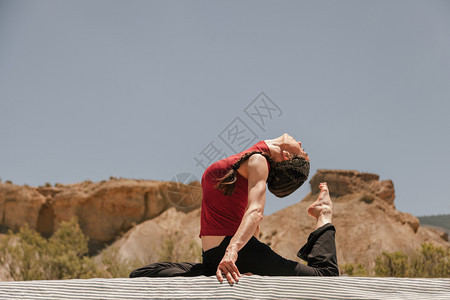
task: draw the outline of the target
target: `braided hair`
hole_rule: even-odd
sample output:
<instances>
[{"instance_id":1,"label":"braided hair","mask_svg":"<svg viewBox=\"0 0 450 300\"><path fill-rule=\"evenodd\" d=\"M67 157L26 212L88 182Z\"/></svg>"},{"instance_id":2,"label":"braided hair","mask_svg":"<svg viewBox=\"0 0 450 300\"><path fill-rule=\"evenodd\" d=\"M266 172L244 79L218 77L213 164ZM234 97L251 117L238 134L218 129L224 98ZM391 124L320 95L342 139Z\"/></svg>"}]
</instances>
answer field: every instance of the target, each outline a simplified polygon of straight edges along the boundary
<instances>
[{"instance_id":1,"label":"braided hair","mask_svg":"<svg viewBox=\"0 0 450 300\"><path fill-rule=\"evenodd\" d=\"M284 197L289 195L299 188L308 178L310 169L310 162L301 157L295 155L292 159L280 162L274 162L272 158L266 153L259 151L254 151L245 154L239 158L237 162L233 164L231 169L221 178L220 178L215 186L216 189L223 190L224 195L231 196L233 192L237 178L236 173L242 163L255 154L262 154L268 161L270 166L269 175L267 181L269 191L278 197Z\"/></svg>"},{"instance_id":2,"label":"braided hair","mask_svg":"<svg viewBox=\"0 0 450 300\"><path fill-rule=\"evenodd\" d=\"M273 161L268 154L261 151L252 151L254 152L249 152L243 155L238 159L236 163L233 164L231 169L222 177L218 181L218 182L215 186L216 189L223 190L223 193L228 196L231 196L234 190L237 177L236 175L237 171L241 165L245 161L255 154L260 154L264 156L269 162L270 165Z\"/></svg>"},{"instance_id":3,"label":"braided hair","mask_svg":"<svg viewBox=\"0 0 450 300\"><path fill-rule=\"evenodd\" d=\"M289 195L299 188L307 179L309 175L310 167L310 162L303 158L295 155L292 159L275 163L271 168L269 173L268 182L268 188L271 193L278 197L284 197Z\"/></svg>"}]
</instances>

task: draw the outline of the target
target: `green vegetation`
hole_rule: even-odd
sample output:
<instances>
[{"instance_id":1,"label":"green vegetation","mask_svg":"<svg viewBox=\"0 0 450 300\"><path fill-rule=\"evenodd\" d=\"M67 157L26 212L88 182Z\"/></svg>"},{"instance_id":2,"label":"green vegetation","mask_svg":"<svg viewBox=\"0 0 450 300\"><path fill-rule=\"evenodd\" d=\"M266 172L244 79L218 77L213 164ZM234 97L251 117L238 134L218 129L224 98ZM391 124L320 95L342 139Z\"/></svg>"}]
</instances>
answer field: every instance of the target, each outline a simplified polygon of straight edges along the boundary
<instances>
[{"instance_id":1,"label":"green vegetation","mask_svg":"<svg viewBox=\"0 0 450 300\"><path fill-rule=\"evenodd\" d=\"M409 262L409 257L402 252L395 252L391 253L387 252L382 252L382 255L377 257L376 261L375 272L376 276L391 277L407 277L406 274L409 274L408 270L410 269Z\"/></svg>"},{"instance_id":2,"label":"green vegetation","mask_svg":"<svg viewBox=\"0 0 450 300\"><path fill-rule=\"evenodd\" d=\"M376 258L376 262L374 271L375 276L388 277L414 277L437 278L450 278L450 249L444 249L443 247L435 246L430 243L423 243L420 250L410 255L408 255L402 252L382 252L382 254ZM341 266L341 271L343 275L354 276L366 276L372 272L368 271L363 265L359 264L355 266L355 264L347 264Z\"/></svg>"},{"instance_id":3,"label":"green vegetation","mask_svg":"<svg viewBox=\"0 0 450 300\"><path fill-rule=\"evenodd\" d=\"M349 276L356 276L361 277L368 276L368 272L365 267L361 264L360 263L356 265L354 264L346 264L341 266L342 273Z\"/></svg>"},{"instance_id":4,"label":"green vegetation","mask_svg":"<svg viewBox=\"0 0 450 300\"><path fill-rule=\"evenodd\" d=\"M0 242L0 263L5 270L13 280L45 280L101 277L105 278L128 277L131 270L144 265L139 261L125 261L120 257L118 249L111 246L102 251L96 258L88 256L88 239L82 232L75 218L68 222L61 222L59 228L48 240L35 231L30 229L26 226L21 228L16 234L10 230ZM186 245L178 242L181 235L177 232L169 234L158 253L161 261L186 261L199 262L201 258L201 248L193 241Z\"/></svg>"},{"instance_id":5,"label":"green vegetation","mask_svg":"<svg viewBox=\"0 0 450 300\"><path fill-rule=\"evenodd\" d=\"M101 252L101 261L100 268L104 268L102 272L98 272L100 275L106 273L107 276L95 276L98 277L105 277L120 278L129 277L130 271L142 266L144 264L138 260L128 261L123 261L120 257L118 249L115 247L109 247Z\"/></svg>"},{"instance_id":6,"label":"green vegetation","mask_svg":"<svg viewBox=\"0 0 450 300\"><path fill-rule=\"evenodd\" d=\"M399 252L390 253L384 252L376 259L375 275L380 276L407 277L428 277L432 278L441 277L450 277L450 249L445 249L434 245L430 243L423 243L419 252L409 256L403 253Z\"/></svg>"},{"instance_id":7,"label":"green vegetation","mask_svg":"<svg viewBox=\"0 0 450 300\"><path fill-rule=\"evenodd\" d=\"M201 262L201 248L193 240L187 245L177 243L179 240L179 232L176 232L169 234L163 243L161 248L159 252L159 261L174 262L186 261L191 262Z\"/></svg>"},{"instance_id":8,"label":"green vegetation","mask_svg":"<svg viewBox=\"0 0 450 300\"><path fill-rule=\"evenodd\" d=\"M448 232L450 232L450 214L444 214L440 215L426 216L418 217L418 218L421 224L424 225L428 225L442 228L446 230Z\"/></svg>"},{"instance_id":9,"label":"green vegetation","mask_svg":"<svg viewBox=\"0 0 450 300\"><path fill-rule=\"evenodd\" d=\"M19 232L15 233L9 231L7 235L0 243L0 263L14 280L44 280L101 277L128 277L129 272L141 262L120 261L117 250L111 249L104 250L102 254L100 263L95 263L93 258L88 256L88 240L83 234L76 219L73 219L69 222L62 222L59 228L50 239L46 239L36 232L26 227L21 228Z\"/></svg>"},{"instance_id":10,"label":"green vegetation","mask_svg":"<svg viewBox=\"0 0 450 300\"><path fill-rule=\"evenodd\" d=\"M13 280L44 280L101 277L105 278L118 277L128 277L130 271L144 264L139 261L124 261L120 256L117 248L109 247L101 252L99 256L95 258L88 256L88 238L84 236L75 218L68 222L62 222L56 232L48 240L26 226L22 228L16 233L9 231L7 235L0 240L0 264ZM342 275L355 276L421 277L450 277L450 249L436 246L430 243L423 243L418 251L409 255L402 252L384 252L376 258L374 269L368 270L361 264L347 264L341 266ZM201 250L198 244L193 240L188 244L180 242L180 232L169 233L158 252L160 261L182 261L201 262Z\"/></svg>"}]
</instances>

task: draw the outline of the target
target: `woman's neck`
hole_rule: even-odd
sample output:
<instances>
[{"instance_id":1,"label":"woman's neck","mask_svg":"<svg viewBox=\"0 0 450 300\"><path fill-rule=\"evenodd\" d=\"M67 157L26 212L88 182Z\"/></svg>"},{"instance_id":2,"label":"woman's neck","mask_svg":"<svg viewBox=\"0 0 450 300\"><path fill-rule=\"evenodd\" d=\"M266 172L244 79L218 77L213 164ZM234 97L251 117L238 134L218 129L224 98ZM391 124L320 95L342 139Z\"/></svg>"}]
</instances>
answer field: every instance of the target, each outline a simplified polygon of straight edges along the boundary
<instances>
[{"instance_id":1,"label":"woman's neck","mask_svg":"<svg viewBox=\"0 0 450 300\"><path fill-rule=\"evenodd\" d=\"M282 143L279 138L275 138L277 139L264 140L264 141L267 145L269 149L271 158L275 160L280 157L282 156Z\"/></svg>"}]
</instances>

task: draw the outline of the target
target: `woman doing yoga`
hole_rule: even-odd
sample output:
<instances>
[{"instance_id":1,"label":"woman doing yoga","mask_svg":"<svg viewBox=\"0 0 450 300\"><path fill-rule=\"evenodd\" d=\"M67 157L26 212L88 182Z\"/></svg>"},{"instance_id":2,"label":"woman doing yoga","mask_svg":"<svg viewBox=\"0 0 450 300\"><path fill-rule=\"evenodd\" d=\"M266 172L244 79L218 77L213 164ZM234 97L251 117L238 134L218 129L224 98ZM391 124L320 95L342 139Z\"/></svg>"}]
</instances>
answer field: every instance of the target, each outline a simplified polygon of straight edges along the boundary
<instances>
[{"instance_id":1,"label":"woman doing yoga","mask_svg":"<svg viewBox=\"0 0 450 300\"><path fill-rule=\"evenodd\" d=\"M244 272L259 275L296 276L339 276L335 244L335 229L332 223L332 204L326 183L321 183L319 197L308 209L308 213L318 221L315 231L311 233L306 244L300 249L297 255L309 263L306 265L286 259L277 254L267 245L259 241L259 224L263 218L265 202L266 185L271 193L279 197L285 197L300 187L309 176L309 158L302 148L300 143L288 134L284 134L278 138L260 141L248 149L230 157L215 162L206 169L202 177L202 186L203 194L201 210L201 225L200 236L203 250L202 252L203 264L177 263L157 263L133 271L130 277L149 276L178 276L215 275L221 283L225 277L230 284L238 280Z\"/></svg>"}]
</instances>

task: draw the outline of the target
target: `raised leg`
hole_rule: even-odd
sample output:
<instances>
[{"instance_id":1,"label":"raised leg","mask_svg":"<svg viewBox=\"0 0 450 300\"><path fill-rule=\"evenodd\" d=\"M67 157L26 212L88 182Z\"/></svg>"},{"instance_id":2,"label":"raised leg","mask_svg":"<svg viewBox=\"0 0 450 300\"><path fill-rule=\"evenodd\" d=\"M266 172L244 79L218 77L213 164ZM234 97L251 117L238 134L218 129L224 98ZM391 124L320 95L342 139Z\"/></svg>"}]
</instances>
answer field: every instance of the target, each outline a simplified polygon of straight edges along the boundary
<instances>
[{"instance_id":1,"label":"raised leg","mask_svg":"<svg viewBox=\"0 0 450 300\"><path fill-rule=\"evenodd\" d=\"M308 238L308 242L299 250L297 256L308 262L308 266L313 267L320 275L331 276L338 276L339 274L336 252L335 241L335 227L331 224L332 220L332 202L329 193L327 183L325 182L319 184L320 191L318 199L308 207L308 213L317 220L316 229Z\"/></svg>"},{"instance_id":2,"label":"raised leg","mask_svg":"<svg viewBox=\"0 0 450 300\"><path fill-rule=\"evenodd\" d=\"M331 199L329 195L328 187L326 182L322 182L324 183L320 183L319 187L321 190L318 199L313 203L312 203L308 209L308 213L313 217L316 218L317 222L316 229L321 227L326 224L332 222L332 203Z\"/></svg>"}]
</instances>

